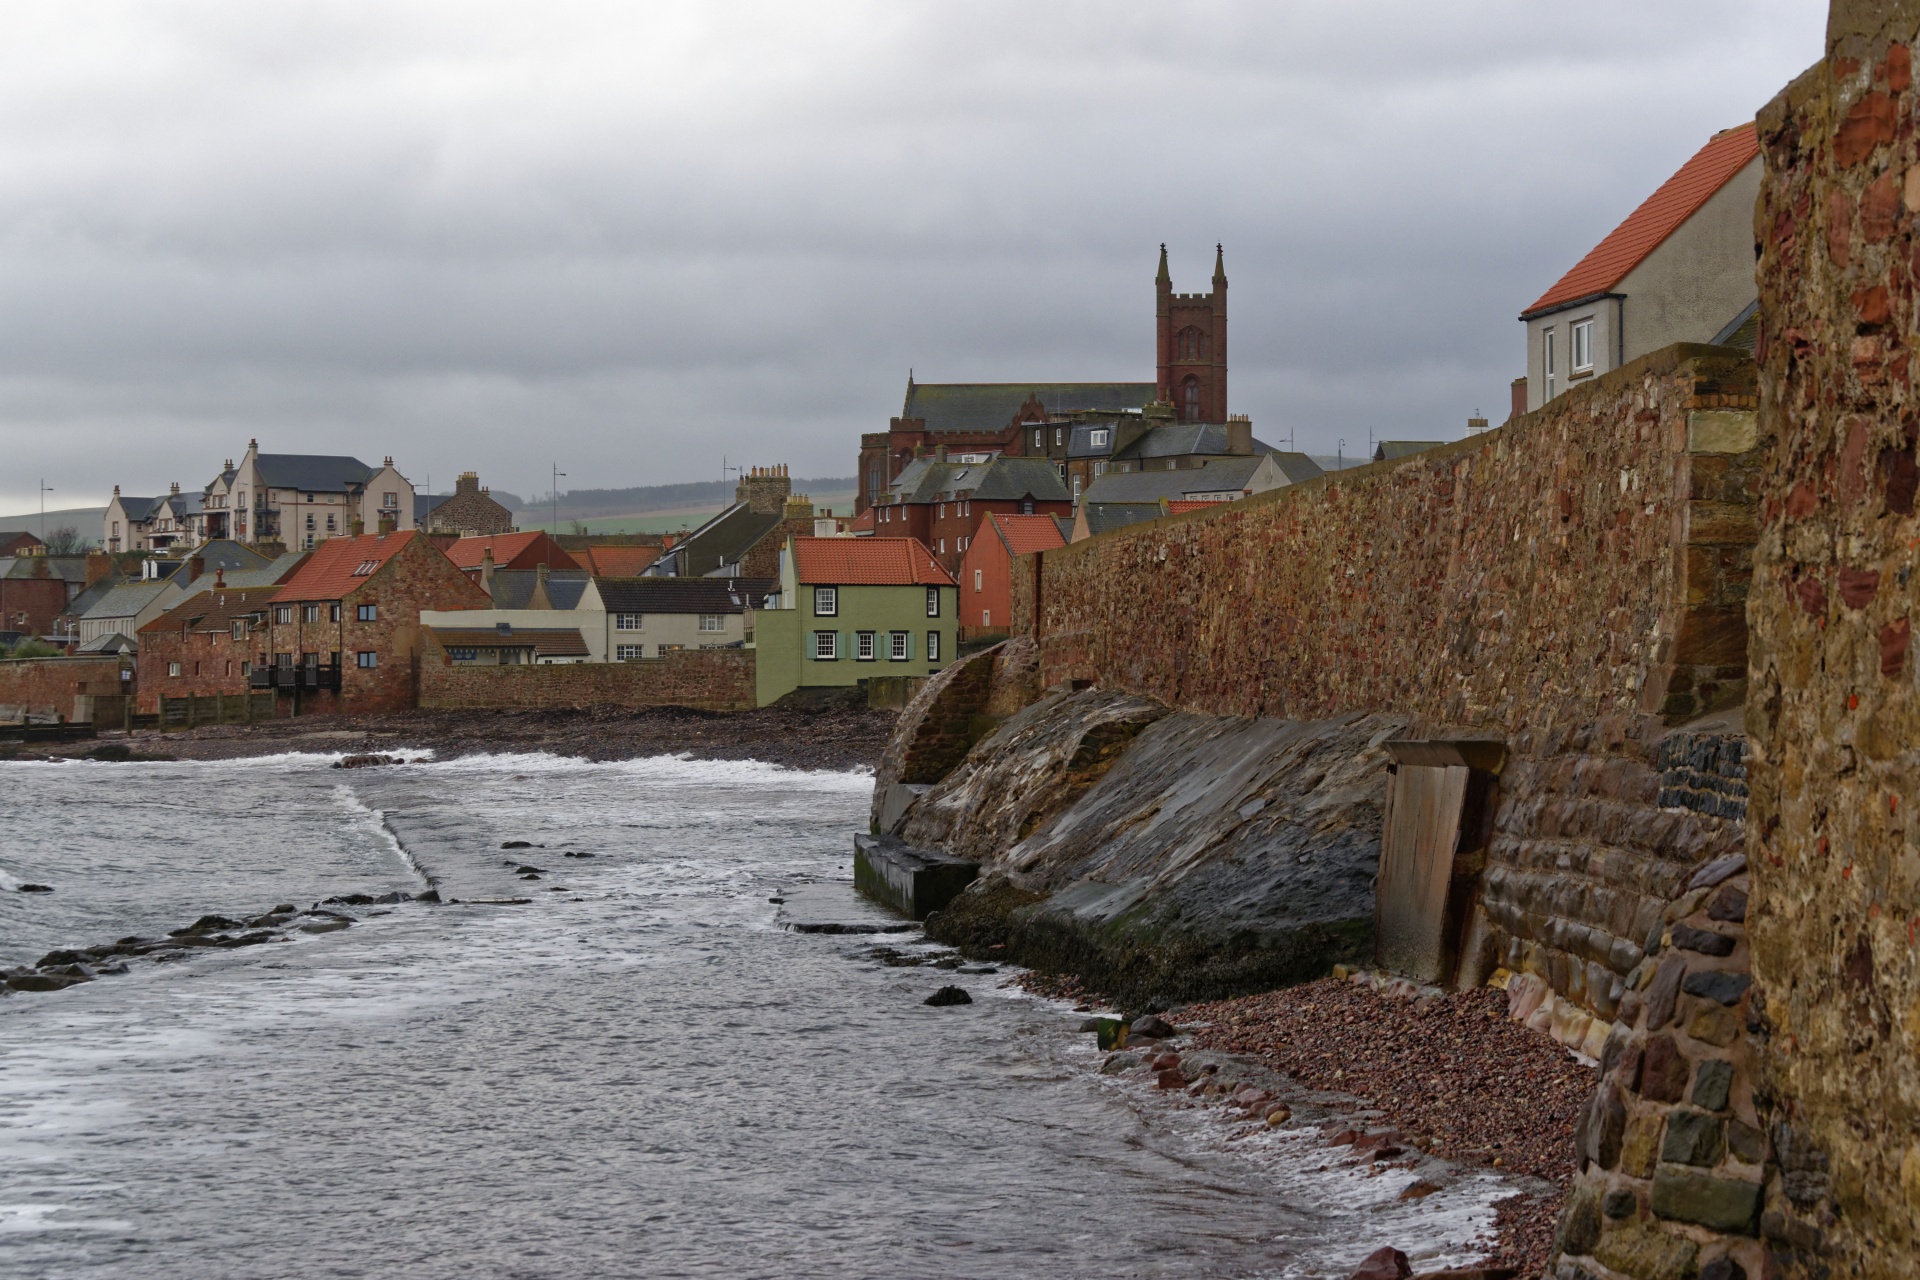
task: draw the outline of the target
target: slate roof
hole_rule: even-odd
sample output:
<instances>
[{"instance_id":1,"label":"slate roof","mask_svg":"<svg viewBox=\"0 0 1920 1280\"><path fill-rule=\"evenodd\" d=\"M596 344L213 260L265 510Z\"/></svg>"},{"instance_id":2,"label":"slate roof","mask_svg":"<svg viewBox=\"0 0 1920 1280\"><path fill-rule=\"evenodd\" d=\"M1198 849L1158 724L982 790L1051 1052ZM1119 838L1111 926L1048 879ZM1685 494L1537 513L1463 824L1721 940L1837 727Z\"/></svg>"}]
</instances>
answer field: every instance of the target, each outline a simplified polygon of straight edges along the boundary
<instances>
[{"instance_id":1,"label":"slate roof","mask_svg":"<svg viewBox=\"0 0 1920 1280\"><path fill-rule=\"evenodd\" d=\"M1020 458L1000 455L985 463L943 463L924 457L909 461L890 491L904 504L920 504L954 500L963 492L978 500L1018 500L1031 497L1039 501L1070 501L1070 495L1054 464L1041 458Z\"/></svg>"},{"instance_id":2,"label":"slate roof","mask_svg":"<svg viewBox=\"0 0 1920 1280\"><path fill-rule=\"evenodd\" d=\"M1757 298L1738 313L1712 340L1713 344L1732 346L1753 354L1756 348L1758 331Z\"/></svg>"},{"instance_id":3,"label":"slate roof","mask_svg":"<svg viewBox=\"0 0 1920 1280\"><path fill-rule=\"evenodd\" d=\"M284 583L305 561L312 553L308 551L289 551L257 568L224 572L224 584L235 589Z\"/></svg>"},{"instance_id":4,"label":"slate roof","mask_svg":"<svg viewBox=\"0 0 1920 1280\"><path fill-rule=\"evenodd\" d=\"M137 497L118 494L118 499L128 519L134 522L141 522L147 520L156 506L163 500L159 497Z\"/></svg>"},{"instance_id":5,"label":"slate roof","mask_svg":"<svg viewBox=\"0 0 1920 1280\"><path fill-rule=\"evenodd\" d=\"M1718 133L1544 294L1522 313L1521 319L1613 289L1622 280L1760 152L1755 124L1748 123Z\"/></svg>"},{"instance_id":6,"label":"slate roof","mask_svg":"<svg viewBox=\"0 0 1920 1280\"><path fill-rule=\"evenodd\" d=\"M986 432L1006 428L1028 398L1038 398L1050 415L1057 416L1076 411L1137 409L1156 400L1156 383L1042 383L920 384L909 379L901 416L924 419L929 432L973 431Z\"/></svg>"},{"instance_id":7,"label":"slate roof","mask_svg":"<svg viewBox=\"0 0 1920 1280\"><path fill-rule=\"evenodd\" d=\"M1086 422L1073 424L1069 432L1066 453L1068 458L1102 458L1112 455L1120 423L1117 419L1103 422ZM1104 444L1097 445L1092 442L1092 433L1096 430L1103 430L1108 433Z\"/></svg>"},{"instance_id":8,"label":"slate roof","mask_svg":"<svg viewBox=\"0 0 1920 1280\"><path fill-rule=\"evenodd\" d=\"M35 579L43 576L68 582L84 582L86 575L86 557L35 555L23 555L15 557L0 558L0 578L19 579Z\"/></svg>"},{"instance_id":9,"label":"slate roof","mask_svg":"<svg viewBox=\"0 0 1920 1280\"><path fill-rule=\"evenodd\" d=\"M740 613L746 608L757 608L779 587L776 580L768 578L700 578L632 577L624 578L596 578L594 582L607 611L667 614Z\"/></svg>"},{"instance_id":10,"label":"slate roof","mask_svg":"<svg viewBox=\"0 0 1920 1280\"><path fill-rule=\"evenodd\" d=\"M1071 517L1054 516L1049 518L1053 519L1059 531L1063 543L1071 542L1074 522Z\"/></svg>"},{"instance_id":11,"label":"slate roof","mask_svg":"<svg viewBox=\"0 0 1920 1280\"><path fill-rule=\"evenodd\" d=\"M954 580L916 537L832 538L796 537L793 542L797 581L802 584L845 585L956 585Z\"/></svg>"},{"instance_id":12,"label":"slate roof","mask_svg":"<svg viewBox=\"0 0 1920 1280\"><path fill-rule=\"evenodd\" d=\"M752 547L779 527L783 518L779 513L755 513L745 503L736 503L718 514L688 536L669 553L674 558L672 571L678 576L701 577L727 564L738 563Z\"/></svg>"},{"instance_id":13,"label":"slate roof","mask_svg":"<svg viewBox=\"0 0 1920 1280\"><path fill-rule=\"evenodd\" d=\"M195 632L229 632L234 619L263 613L277 590L273 585L238 589L228 588L197 594L141 627L140 632L177 630L185 625Z\"/></svg>"},{"instance_id":14,"label":"slate roof","mask_svg":"<svg viewBox=\"0 0 1920 1280\"><path fill-rule=\"evenodd\" d=\"M278 489L329 492L345 492L352 488L362 487L377 471L359 460L349 456L322 455L272 454L255 454L256 474L263 485Z\"/></svg>"},{"instance_id":15,"label":"slate roof","mask_svg":"<svg viewBox=\"0 0 1920 1280\"><path fill-rule=\"evenodd\" d=\"M392 533L326 539L315 548L306 563L281 586L274 599L286 601L328 601L341 599L367 581L420 533L410 530Z\"/></svg>"},{"instance_id":16,"label":"slate roof","mask_svg":"<svg viewBox=\"0 0 1920 1280\"><path fill-rule=\"evenodd\" d=\"M1381 441L1377 444L1374 456L1374 461L1390 461L1406 457L1438 447L1445 442L1439 441L1399 440L1395 441Z\"/></svg>"},{"instance_id":17,"label":"slate roof","mask_svg":"<svg viewBox=\"0 0 1920 1280\"><path fill-rule=\"evenodd\" d=\"M414 517L416 525L423 525L431 513L438 507L448 501L454 495L430 495L416 493L414 499Z\"/></svg>"},{"instance_id":18,"label":"slate roof","mask_svg":"<svg viewBox=\"0 0 1920 1280\"><path fill-rule=\"evenodd\" d=\"M1066 538L1054 516L993 513L987 517L991 525L1012 556L1048 550L1065 545Z\"/></svg>"},{"instance_id":19,"label":"slate roof","mask_svg":"<svg viewBox=\"0 0 1920 1280\"><path fill-rule=\"evenodd\" d=\"M76 647L75 654L129 653L136 649L134 642L120 632L113 632L95 638Z\"/></svg>"},{"instance_id":20,"label":"slate roof","mask_svg":"<svg viewBox=\"0 0 1920 1280\"><path fill-rule=\"evenodd\" d=\"M1272 455L1277 466L1290 482L1296 484L1325 476L1327 472L1306 453L1275 450Z\"/></svg>"},{"instance_id":21,"label":"slate roof","mask_svg":"<svg viewBox=\"0 0 1920 1280\"><path fill-rule=\"evenodd\" d=\"M269 557L246 545L227 539L214 539L195 547L171 575L184 588L190 591L203 590L211 584L216 570L232 573L258 571L273 563ZM191 562L195 557L203 562L202 577L189 583L189 575L193 572Z\"/></svg>"},{"instance_id":22,"label":"slate roof","mask_svg":"<svg viewBox=\"0 0 1920 1280\"><path fill-rule=\"evenodd\" d=\"M491 628L458 628L435 626L427 628L442 645L449 648L533 648L537 656L574 657L589 657L589 650L579 628L516 628L508 623L500 623Z\"/></svg>"},{"instance_id":23,"label":"slate roof","mask_svg":"<svg viewBox=\"0 0 1920 1280\"><path fill-rule=\"evenodd\" d=\"M1188 494L1242 490L1263 458L1239 456L1209 459L1199 467L1170 470L1155 470L1123 473L1109 472L1096 478L1083 497L1086 502L1117 503L1157 503L1162 500L1181 501Z\"/></svg>"},{"instance_id":24,"label":"slate roof","mask_svg":"<svg viewBox=\"0 0 1920 1280\"><path fill-rule=\"evenodd\" d=\"M496 609L526 609L532 607L530 601L539 576L537 570L495 570L491 582L492 607ZM591 576L584 570L550 570L547 582L547 597L555 609L577 609Z\"/></svg>"},{"instance_id":25,"label":"slate roof","mask_svg":"<svg viewBox=\"0 0 1920 1280\"><path fill-rule=\"evenodd\" d=\"M174 585L166 579L126 581L118 583L98 598L82 617L89 619L129 618L135 616L150 604L158 596Z\"/></svg>"},{"instance_id":26,"label":"slate roof","mask_svg":"<svg viewBox=\"0 0 1920 1280\"><path fill-rule=\"evenodd\" d=\"M82 617L113 589L126 581L125 577L110 575L93 585L84 589L70 601L62 613L76 619Z\"/></svg>"},{"instance_id":27,"label":"slate roof","mask_svg":"<svg viewBox=\"0 0 1920 1280\"><path fill-rule=\"evenodd\" d=\"M1097 535L1132 524L1160 518L1165 513L1159 503L1098 503L1088 501L1082 504L1090 534Z\"/></svg>"},{"instance_id":28,"label":"slate roof","mask_svg":"<svg viewBox=\"0 0 1920 1280\"><path fill-rule=\"evenodd\" d=\"M1226 424L1176 423L1149 429L1117 456L1129 459L1148 459L1185 456L1229 456ZM1271 446L1255 438L1251 443L1254 456L1278 451Z\"/></svg>"}]
</instances>

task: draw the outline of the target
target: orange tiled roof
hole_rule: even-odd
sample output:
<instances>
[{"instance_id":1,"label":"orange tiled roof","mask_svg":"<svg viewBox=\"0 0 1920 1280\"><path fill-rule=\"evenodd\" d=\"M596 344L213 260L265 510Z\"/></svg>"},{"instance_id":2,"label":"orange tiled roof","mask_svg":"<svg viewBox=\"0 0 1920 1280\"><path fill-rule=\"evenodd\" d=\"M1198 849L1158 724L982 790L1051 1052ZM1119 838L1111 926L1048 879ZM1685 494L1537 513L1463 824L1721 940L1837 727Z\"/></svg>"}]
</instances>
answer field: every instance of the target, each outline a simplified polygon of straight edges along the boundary
<instances>
[{"instance_id":1,"label":"orange tiled roof","mask_svg":"<svg viewBox=\"0 0 1920 1280\"><path fill-rule=\"evenodd\" d=\"M445 553L461 570L477 570L481 568L485 552L491 548L494 562L497 566L504 566L546 535L542 531L537 531L498 535L484 535L460 538L444 549ZM562 557L572 561L561 552Z\"/></svg>"},{"instance_id":2,"label":"orange tiled roof","mask_svg":"<svg viewBox=\"0 0 1920 1280\"><path fill-rule=\"evenodd\" d=\"M1166 501L1166 507L1169 514L1176 514L1215 507L1225 505L1227 500L1221 499L1180 499Z\"/></svg>"},{"instance_id":3,"label":"orange tiled roof","mask_svg":"<svg viewBox=\"0 0 1920 1280\"><path fill-rule=\"evenodd\" d=\"M274 601L314 601L339 600L362 584L419 534L413 530L380 535L334 538L321 542L307 560L273 597Z\"/></svg>"},{"instance_id":4,"label":"orange tiled roof","mask_svg":"<svg viewBox=\"0 0 1920 1280\"><path fill-rule=\"evenodd\" d=\"M941 567L923 543L912 537L795 537L793 542L798 582L840 585L955 585L955 580Z\"/></svg>"},{"instance_id":5,"label":"orange tiled roof","mask_svg":"<svg viewBox=\"0 0 1920 1280\"><path fill-rule=\"evenodd\" d=\"M594 575L609 577L637 577L658 559L664 550L663 546L635 545L591 545L570 554Z\"/></svg>"},{"instance_id":6,"label":"orange tiled roof","mask_svg":"<svg viewBox=\"0 0 1920 1280\"><path fill-rule=\"evenodd\" d=\"M1053 516L1045 515L991 513L989 517L1011 554L1019 555L1053 549L1066 545Z\"/></svg>"},{"instance_id":7,"label":"orange tiled roof","mask_svg":"<svg viewBox=\"0 0 1920 1280\"><path fill-rule=\"evenodd\" d=\"M1612 289L1758 153L1756 126L1750 123L1717 134L1523 314L1522 319L1544 310Z\"/></svg>"},{"instance_id":8,"label":"orange tiled roof","mask_svg":"<svg viewBox=\"0 0 1920 1280\"><path fill-rule=\"evenodd\" d=\"M877 527L877 509L870 506L850 522L847 527L850 532L859 533L870 533Z\"/></svg>"}]
</instances>

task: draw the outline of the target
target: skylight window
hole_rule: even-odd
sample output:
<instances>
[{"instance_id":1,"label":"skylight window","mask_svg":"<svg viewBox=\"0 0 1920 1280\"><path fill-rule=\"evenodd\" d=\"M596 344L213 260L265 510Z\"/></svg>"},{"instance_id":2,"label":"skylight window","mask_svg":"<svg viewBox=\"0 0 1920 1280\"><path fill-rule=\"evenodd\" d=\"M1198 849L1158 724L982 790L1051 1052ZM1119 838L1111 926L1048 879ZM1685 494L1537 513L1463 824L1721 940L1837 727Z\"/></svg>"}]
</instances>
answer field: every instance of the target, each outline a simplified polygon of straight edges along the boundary
<instances>
[{"instance_id":1,"label":"skylight window","mask_svg":"<svg viewBox=\"0 0 1920 1280\"><path fill-rule=\"evenodd\" d=\"M352 576L367 576L377 571L380 565L380 560L374 559L362 561L355 569Z\"/></svg>"}]
</instances>

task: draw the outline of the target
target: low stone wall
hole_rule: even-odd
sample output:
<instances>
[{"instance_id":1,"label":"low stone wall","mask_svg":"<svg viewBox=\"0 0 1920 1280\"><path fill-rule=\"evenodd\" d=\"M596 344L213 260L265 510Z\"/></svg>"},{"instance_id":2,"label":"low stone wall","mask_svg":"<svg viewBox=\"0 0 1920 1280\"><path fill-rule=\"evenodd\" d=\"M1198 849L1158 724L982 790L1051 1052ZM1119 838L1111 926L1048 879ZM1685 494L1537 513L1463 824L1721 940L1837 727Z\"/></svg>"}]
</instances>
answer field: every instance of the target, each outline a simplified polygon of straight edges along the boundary
<instances>
[{"instance_id":1,"label":"low stone wall","mask_svg":"<svg viewBox=\"0 0 1920 1280\"><path fill-rule=\"evenodd\" d=\"M117 657L58 657L0 660L0 720L41 719L91 720L93 699L97 697L114 697L133 692L134 680L120 678L124 668L131 676L133 663Z\"/></svg>"},{"instance_id":2,"label":"low stone wall","mask_svg":"<svg viewBox=\"0 0 1920 1280\"><path fill-rule=\"evenodd\" d=\"M632 708L671 705L716 711L748 710L755 706L755 651L742 649L673 651L662 659L637 662L491 666L450 665L430 651L421 663L419 705L426 709L588 709L596 707Z\"/></svg>"}]
</instances>

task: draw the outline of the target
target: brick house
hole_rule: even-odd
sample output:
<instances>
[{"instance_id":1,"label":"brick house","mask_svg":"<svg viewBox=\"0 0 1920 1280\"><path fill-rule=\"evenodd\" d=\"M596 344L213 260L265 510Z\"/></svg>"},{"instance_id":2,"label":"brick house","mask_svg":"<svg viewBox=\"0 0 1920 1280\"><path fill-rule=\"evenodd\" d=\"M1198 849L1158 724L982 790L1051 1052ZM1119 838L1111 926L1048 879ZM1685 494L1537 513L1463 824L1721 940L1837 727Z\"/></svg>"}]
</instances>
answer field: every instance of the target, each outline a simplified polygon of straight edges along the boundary
<instances>
[{"instance_id":1,"label":"brick house","mask_svg":"<svg viewBox=\"0 0 1920 1280\"><path fill-rule=\"evenodd\" d=\"M226 586L222 575L216 574L214 584L141 627L138 634L139 712L157 712L160 697L247 695L258 635L264 629L271 602L281 588L277 585L236 588Z\"/></svg>"},{"instance_id":2,"label":"brick house","mask_svg":"<svg viewBox=\"0 0 1920 1280\"><path fill-rule=\"evenodd\" d=\"M1064 546L1066 542L1057 519L1049 515L1015 515L996 513L987 516L962 561L959 577L959 624L963 631L1007 630L1010 626L1012 569L1014 557Z\"/></svg>"},{"instance_id":3,"label":"brick house","mask_svg":"<svg viewBox=\"0 0 1920 1280\"><path fill-rule=\"evenodd\" d=\"M264 629L257 633L250 681L254 689L272 688L294 698L297 710L380 711L409 708L416 704L420 614L423 609L485 609L491 598L420 532L407 531L325 540L272 598Z\"/></svg>"},{"instance_id":4,"label":"brick house","mask_svg":"<svg viewBox=\"0 0 1920 1280\"><path fill-rule=\"evenodd\" d=\"M987 516L994 513L1071 517L1074 502L1054 463L1044 459L990 455L952 455L943 450L934 457L915 459L874 506L876 536L917 538L927 546L949 573L957 573L964 555Z\"/></svg>"}]
</instances>

